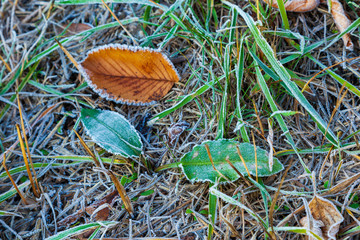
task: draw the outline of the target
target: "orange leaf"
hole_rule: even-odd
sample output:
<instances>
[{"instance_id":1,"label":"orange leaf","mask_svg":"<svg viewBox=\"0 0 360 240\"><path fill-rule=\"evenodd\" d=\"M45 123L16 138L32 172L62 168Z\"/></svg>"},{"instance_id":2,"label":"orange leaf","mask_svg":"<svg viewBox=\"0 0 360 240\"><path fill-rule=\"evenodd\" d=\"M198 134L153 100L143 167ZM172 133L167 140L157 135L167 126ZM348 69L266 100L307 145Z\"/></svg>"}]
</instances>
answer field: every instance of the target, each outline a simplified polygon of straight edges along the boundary
<instances>
[{"instance_id":1,"label":"orange leaf","mask_svg":"<svg viewBox=\"0 0 360 240\"><path fill-rule=\"evenodd\" d=\"M158 50L147 48L134 47L116 44L110 44L95 49L89 52L87 57L81 64L80 70L85 79L92 88L101 96L105 98L119 103L123 103L135 105L142 105L151 104L165 96L170 90L175 82L179 82L179 76L175 68L169 59Z\"/></svg>"}]
</instances>

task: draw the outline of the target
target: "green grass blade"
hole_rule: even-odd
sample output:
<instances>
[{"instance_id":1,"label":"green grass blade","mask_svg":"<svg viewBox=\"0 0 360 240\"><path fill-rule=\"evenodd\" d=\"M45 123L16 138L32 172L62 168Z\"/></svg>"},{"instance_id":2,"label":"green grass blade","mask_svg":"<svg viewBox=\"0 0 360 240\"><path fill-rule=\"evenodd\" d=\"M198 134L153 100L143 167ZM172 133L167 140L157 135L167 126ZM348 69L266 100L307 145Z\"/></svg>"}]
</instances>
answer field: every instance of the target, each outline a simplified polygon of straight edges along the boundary
<instances>
[{"instance_id":1,"label":"green grass blade","mask_svg":"<svg viewBox=\"0 0 360 240\"><path fill-rule=\"evenodd\" d=\"M300 154L327 154L330 150L332 145L328 144L325 145L309 149L299 149L296 151ZM352 148L357 147L357 145L355 142L351 142L349 143L343 144L341 148L338 149L338 151L341 151ZM286 150L284 151L280 151L275 154L276 157L284 156L296 153L294 150Z\"/></svg>"},{"instance_id":2,"label":"green grass blade","mask_svg":"<svg viewBox=\"0 0 360 240\"><path fill-rule=\"evenodd\" d=\"M226 202L237 206L244 210L253 218L259 223L263 225L263 226L267 228L267 226L266 224L261 217L254 212L243 204L237 201L231 197L219 191L213 187L210 188L210 193L211 193L220 198Z\"/></svg>"},{"instance_id":3,"label":"green grass blade","mask_svg":"<svg viewBox=\"0 0 360 240\"><path fill-rule=\"evenodd\" d=\"M209 206L210 222L213 223L209 225L208 232L208 240L212 239L213 231L214 231L214 227L217 216L217 205L218 201L217 200L217 196L216 196L211 193L209 193ZM214 185L212 184L210 184L209 187L214 187Z\"/></svg>"},{"instance_id":4,"label":"green grass blade","mask_svg":"<svg viewBox=\"0 0 360 240\"><path fill-rule=\"evenodd\" d=\"M33 75L40 61L39 61L33 66L32 66L30 70L24 79L22 80L17 89L16 92L21 92L22 90L26 85L29 81L29 80ZM0 121L1 121L10 107L12 105L8 104L7 103L0 113ZM11 102L14 102L16 98L16 94L14 94L10 97L9 101ZM14 80L13 84L17 78L20 77L21 73L21 70L19 70L19 75L18 75L13 78ZM5 93L8 90L4 89L3 90L1 93L1 95Z\"/></svg>"},{"instance_id":5,"label":"green grass blade","mask_svg":"<svg viewBox=\"0 0 360 240\"><path fill-rule=\"evenodd\" d=\"M235 72L237 84L236 105L236 113L239 120L242 125L240 128L240 133L242 138L244 142L250 142L250 140L244 124L241 123L243 122L242 111L240 101L241 91L242 87L242 83L244 72L244 63L245 59L244 48L244 43L243 45L244 36L240 41L240 45L239 58L236 67Z\"/></svg>"},{"instance_id":6,"label":"green grass blade","mask_svg":"<svg viewBox=\"0 0 360 240\"><path fill-rule=\"evenodd\" d=\"M284 0L276 0L278 5L278 9L279 9L283 24L284 28L287 30L291 29L290 28L289 23L287 16L286 10L284 4Z\"/></svg>"},{"instance_id":7,"label":"green grass blade","mask_svg":"<svg viewBox=\"0 0 360 240\"><path fill-rule=\"evenodd\" d=\"M74 5L93 4L102 4L104 3L100 0L55 0L55 4L60 5ZM129 4L134 3L142 5L145 5L159 8L159 5L161 4L158 4L152 1L146 0L111 0L112 3L125 3ZM106 2L108 2L107 0Z\"/></svg>"},{"instance_id":8,"label":"green grass blade","mask_svg":"<svg viewBox=\"0 0 360 240\"><path fill-rule=\"evenodd\" d=\"M229 83L230 65L230 45L227 45L225 49L224 56L223 55L224 60L223 67L222 66L225 76L225 85L223 89L222 99L220 109L219 117L217 134L216 139L219 139L224 138L225 132L226 121L227 111L228 88Z\"/></svg>"},{"instance_id":9,"label":"green grass blade","mask_svg":"<svg viewBox=\"0 0 360 240\"><path fill-rule=\"evenodd\" d=\"M311 172L307 167L300 156L297 152L297 147L296 149L295 143L283 118L281 114L277 114L273 116L277 121L285 135L289 143L292 147L295 152L298 156L301 163L303 167L307 173L311 173ZM259 67L257 65L256 68L256 73L258 80L260 86L269 104L272 111L273 112L277 112L279 111L276 104L273 99L269 89L261 72Z\"/></svg>"},{"instance_id":10,"label":"green grass blade","mask_svg":"<svg viewBox=\"0 0 360 240\"><path fill-rule=\"evenodd\" d=\"M3 192L0 196L0 203L1 203L10 198L16 194L17 194L17 192L15 188L13 188L9 190L4 193ZM23 190L26 187L30 185L30 181L26 181L26 182L22 184L17 186L19 190Z\"/></svg>"},{"instance_id":11,"label":"green grass blade","mask_svg":"<svg viewBox=\"0 0 360 240\"><path fill-rule=\"evenodd\" d=\"M87 162L93 162L93 160L91 157L81 156L42 156L32 155L33 160L34 159L38 158L62 160L74 161L70 163L34 163L34 169L39 169L44 168L48 166L55 167L67 167ZM103 163L112 164L127 164L126 160L118 159L105 158L101 158L101 159ZM11 175L26 171L26 166L18 166L20 167L13 168L9 170L9 171ZM4 172L0 174L0 179L2 178L6 178L7 176L6 172Z\"/></svg>"},{"instance_id":12,"label":"green grass blade","mask_svg":"<svg viewBox=\"0 0 360 240\"><path fill-rule=\"evenodd\" d=\"M315 110L298 88L295 83L291 81L291 77L290 76L282 65L276 58L274 53L271 47L262 35L259 30L256 26L254 20L245 12L239 7L227 1L222 1L227 5L232 8L236 9L245 21L251 32L254 37L257 44L261 49L275 71L287 87L290 92L297 100L307 111L314 120L318 127L323 133L330 142L336 146L338 146L339 142L336 136L331 129L327 129L327 124Z\"/></svg>"},{"instance_id":13,"label":"green grass blade","mask_svg":"<svg viewBox=\"0 0 360 240\"><path fill-rule=\"evenodd\" d=\"M360 90L353 85L347 81L330 69L327 69L326 72L329 73L330 76L342 85L343 85L347 88L353 93L359 97L360 97ZM322 69L326 68L326 66L324 65L312 56L309 54L306 55L306 56L321 67Z\"/></svg>"},{"instance_id":14,"label":"green grass blade","mask_svg":"<svg viewBox=\"0 0 360 240\"><path fill-rule=\"evenodd\" d=\"M323 238L314 233L314 232L303 227L273 227L274 231L283 231L297 233L310 236L316 239L320 240L324 239Z\"/></svg>"},{"instance_id":15,"label":"green grass blade","mask_svg":"<svg viewBox=\"0 0 360 240\"><path fill-rule=\"evenodd\" d=\"M343 32L338 35L325 47L320 51L324 51L334 44L336 42L342 38L340 37L342 37L346 34L353 31L354 30L360 25L360 18L358 18L358 19L348 26Z\"/></svg>"},{"instance_id":16,"label":"green grass blade","mask_svg":"<svg viewBox=\"0 0 360 240\"><path fill-rule=\"evenodd\" d=\"M0 216L15 216L19 217L24 218L23 216L13 212L9 212L0 210Z\"/></svg>"},{"instance_id":17,"label":"green grass blade","mask_svg":"<svg viewBox=\"0 0 360 240\"><path fill-rule=\"evenodd\" d=\"M153 123L158 120L162 118L179 109L188 103L192 101L193 101L193 99L199 96L205 92L209 89L212 88L217 81L215 80L212 81L199 88L194 92L185 96L184 97L183 99L172 107L165 110L159 113L153 117L150 121Z\"/></svg>"},{"instance_id":18,"label":"green grass blade","mask_svg":"<svg viewBox=\"0 0 360 240\"><path fill-rule=\"evenodd\" d=\"M119 223L118 222L112 221L101 221L103 222L98 222L80 225L63 231L53 236L46 238L46 240L56 240L69 239L71 236L76 235L77 235L83 232L94 228L103 227L110 227L115 225Z\"/></svg>"},{"instance_id":19,"label":"green grass blade","mask_svg":"<svg viewBox=\"0 0 360 240\"><path fill-rule=\"evenodd\" d=\"M58 96L69 100L74 102L77 103L77 102L87 107L91 108L92 106L85 102L81 100L77 100L79 99L76 97L70 96L73 94L66 94L59 91L55 89L44 85L38 82L36 82L32 80L30 80L29 83L30 84L35 87L44 91Z\"/></svg>"},{"instance_id":20,"label":"green grass blade","mask_svg":"<svg viewBox=\"0 0 360 240\"><path fill-rule=\"evenodd\" d=\"M344 235L356 232L359 232L360 230L360 226L356 226L358 227L355 227L349 230L342 234L340 235Z\"/></svg>"},{"instance_id":21,"label":"green grass blade","mask_svg":"<svg viewBox=\"0 0 360 240\"><path fill-rule=\"evenodd\" d=\"M64 46L69 42L76 40L79 37L87 37L101 30L104 30L115 27L119 26L121 25L117 22L111 22L113 23L109 23L95 27L77 34L70 37L66 38L60 40L60 43ZM31 59L25 66L25 68L27 68L44 57L48 55L54 51L60 48L58 44L56 43L55 43L33 57ZM120 20L121 24L126 25L135 22L139 22L144 23L138 18L130 18L128 19ZM54 38L50 38L46 43L47 44L54 42Z\"/></svg>"}]
</instances>

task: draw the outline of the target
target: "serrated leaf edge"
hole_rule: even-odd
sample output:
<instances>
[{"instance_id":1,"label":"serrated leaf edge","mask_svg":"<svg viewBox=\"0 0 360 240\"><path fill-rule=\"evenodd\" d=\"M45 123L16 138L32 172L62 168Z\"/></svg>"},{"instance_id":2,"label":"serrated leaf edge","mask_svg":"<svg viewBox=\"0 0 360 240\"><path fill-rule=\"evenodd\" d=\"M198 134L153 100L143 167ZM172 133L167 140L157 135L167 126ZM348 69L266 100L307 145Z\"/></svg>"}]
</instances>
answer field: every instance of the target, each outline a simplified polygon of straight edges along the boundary
<instances>
[{"instance_id":1,"label":"serrated leaf edge","mask_svg":"<svg viewBox=\"0 0 360 240\"><path fill-rule=\"evenodd\" d=\"M180 81L181 78L177 70L173 64L167 56L163 53L162 53L160 49L154 49L147 47L143 47L131 46L119 44L106 44L108 45L103 45L88 51L86 56L79 64L79 71L84 78L88 85L98 94L103 98L107 100L122 104L124 104L136 106L145 106L152 105L157 103L157 101L152 101L148 103L146 103L136 102L132 100L128 100L121 98L116 100L111 97L110 96L106 91L106 90L100 88L92 82L90 78L82 64L87 58L91 53L97 52L102 50L111 49L129 50L135 53L135 52L142 51L157 52L161 54L166 61L171 65Z\"/></svg>"}]
</instances>

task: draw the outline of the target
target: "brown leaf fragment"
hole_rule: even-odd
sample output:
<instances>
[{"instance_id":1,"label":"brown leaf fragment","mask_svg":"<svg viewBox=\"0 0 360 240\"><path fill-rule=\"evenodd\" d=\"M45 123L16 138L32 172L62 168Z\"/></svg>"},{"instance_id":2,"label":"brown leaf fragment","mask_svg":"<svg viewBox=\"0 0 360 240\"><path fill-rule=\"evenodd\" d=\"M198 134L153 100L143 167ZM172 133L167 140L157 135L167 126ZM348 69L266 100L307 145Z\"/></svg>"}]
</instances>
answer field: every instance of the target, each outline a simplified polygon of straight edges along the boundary
<instances>
[{"instance_id":1,"label":"brown leaf fragment","mask_svg":"<svg viewBox=\"0 0 360 240\"><path fill-rule=\"evenodd\" d=\"M175 68L169 59L163 54L159 50L147 48L134 47L125 45L114 44L110 44L96 48L89 52L87 57L81 64L80 71L89 85L102 97L120 103L124 103L132 105L143 105L152 104L166 95L175 83L179 81L179 76Z\"/></svg>"},{"instance_id":2,"label":"brown leaf fragment","mask_svg":"<svg viewBox=\"0 0 360 240\"><path fill-rule=\"evenodd\" d=\"M97 222L98 221L104 221L108 219L110 213L110 209L108 204L105 204L101 206L97 209L96 210L93 214Z\"/></svg>"},{"instance_id":3,"label":"brown leaf fragment","mask_svg":"<svg viewBox=\"0 0 360 240\"><path fill-rule=\"evenodd\" d=\"M342 181L330 189L326 192L321 195L326 195L335 194L342 191L347 189L347 187L354 183L360 177L360 173L358 173L351 177Z\"/></svg>"},{"instance_id":4,"label":"brown leaf fragment","mask_svg":"<svg viewBox=\"0 0 360 240\"><path fill-rule=\"evenodd\" d=\"M117 190L114 190L109 194L104 197L104 198L99 201L94 202L94 203L89 206L85 208L86 213L90 215L92 215L97 208L102 205L107 203L108 204L112 205L114 199L118 197Z\"/></svg>"},{"instance_id":5,"label":"brown leaf fragment","mask_svg":"<svg viewBox=\"0 0 360 240\"><path fill-rule=\"evenodd\" d=\"M93 28L94 27L90 24L84 23L71 23L70 25L68 24L64 24L61 26L56 26L55 28L55 32L58 36L59 35L65 30L64 37L68 37L82 32Z\"/></svg>"},{"instance_id":6,"label":"brown leaf fragment","mask_svg":"<svg viewBox=\"0 0 360 240\"><path fill-rule=\"evenodd\" d=\"M312 10L316 8L320 3L320 1L318 0L289 0L285 2L285 0L284 0L285 4L284 3L285 9L286 11L297 12L307 12ZM265 2L273 7L278 8L277 0L264 0Z\"/></svg>"},{"instance_id":7,"label":"brown leaf fragment","mask_svg":"<svg viewBox=\"0 0 360 240\"><path fill-rule=\"evenodd\" d=\"M337 209L333 203L328 200L324 198L319 196L315 196L310 202L309 204L309 208L313 218L318 221L320 221L325 225L321 227L323 237L325 240L329 239L332 240L336 240L336 234L338 233L340 224L342 223L344 219L340 212Z\"/></svg>"},{"instance_id":8,"label":"brown leaf fragment","mask_svg":"<svg viewBox=\"0 0 360 240\"><path fill-rule=\"evenodd\" d=\"M335 23L337 27L341 33L349 26L351 25L351 21L348 19L346 15L343 7L341 3L337 0L331 0L332 4L331 13L333 17ZM350 37L350 33L346 33L342 38L345 46L347 50L353 51L354 47Z\"/></svg>"},{"instance_id":9,"label":"brown leaf fragment","mask_svg":"<svg viewBox=\"0 0 360 240\"><path fill-rule=\"evenodd\" d=\"M115 189L114 191L107 195L102 199L93 203L89 206L85 208L85 211L81 209L74 213L61 220L58 224L59 227L64 226L69 226L73 224L78 221L80 217L84 216L85 214L92 215L95 211L97 209L102 205L104 204L108 204L112 206L114 199L118 197L117 191ZM95 218L103 218L106 214L106 210L102 211L104 209L99 209L99 210ZM109 209L107 206L105 209ZM107 219L102 219L105 220Z\"/></svg>"},{"instance_id":10,"label":"brown leaf fragment","mask_svg":"<svg viewBox=\"0 0 360 240\"><path fill-rule=\"evenodd\" d=\"M320 237L323 238L323 236L321 228L322 226L323 228L324 224L322 221L318 220L313 220L313 224L314 225L310 226L308 217L306 216L300 220L301 227L302 226L306 228L307 228L315 234ZM312 236L308 236L307 240L316 240L316 238Z\"/></svg>"},{"instance_id":11,"label":"brown leaf fragment","mask_svg":"<svg viewBox=\"0 0 360 240\"><path fill-rule=\"evenodd\" d=\"M191 125L185 121L180 121L180 122L173 124L172 124L168 130L168 137L169 145L173 145L174 144L176 140L184 131L186 129Z\"/></svg>"},{"instance_id":12,"label":"brown leaf fragment","mask_svg":"<svg viewBox=\"0 0 360 240\"><path fill-rule=\"evenodd\" d=\"M58 227L67 226L67 227L77 222L80 218L81 217L85 215L83 214L85 214L83 210L80 210L76 212L75 213L70 215L58 222Z\"/></svg>"}]
</instances>

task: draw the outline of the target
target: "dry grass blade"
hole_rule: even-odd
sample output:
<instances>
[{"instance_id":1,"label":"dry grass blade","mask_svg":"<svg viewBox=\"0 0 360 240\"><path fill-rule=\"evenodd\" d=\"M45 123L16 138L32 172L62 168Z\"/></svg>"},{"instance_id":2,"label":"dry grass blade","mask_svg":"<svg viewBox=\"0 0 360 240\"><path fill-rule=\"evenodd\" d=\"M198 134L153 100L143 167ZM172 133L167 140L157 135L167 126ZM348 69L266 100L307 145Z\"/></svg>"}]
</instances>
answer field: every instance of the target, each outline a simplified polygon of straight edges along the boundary
<instances>
[{"instance_id":1,"label":"dry grass blade","mask_svg":"<svg viewBox=\"0 0 360 240\"><path fill-rule=\"evenodd\" d=\"M273 128L273 124L272 119L268 119L268 127L269 125L267 141L269 145L269 168L271 172L272 170L274 161L273 160L274 151L273 142L274 135Z\"/></svg>"},{"instance_id":2,"label":"dry grass blade","mask_svg":"<svg viewBox=\"0 0 360 240\"><path fill-rule=\"evenodd\" d=\"M225 160L231 167L243 180L248 186L249 186L253 185L243 176L243 174L239 171L238 170L231 162L227 157Z\"/></svg>"},{"instance_id":3,"label":"dry grass blade","mask_svg":"<svg viewBox=\"0 0 360 240\"><path fill-rule=\"evenodd\" d=\"M228 220L226 218L223 213L223 210L227 207L222 207L224 208L221 208L219 212L220 212L220 216L221 218L227 225L230 229L233 234L234 235L239 239L241 239L241 236L234 225Z\"/></svg>"},{"instance_id":4,"label":"dry grass blade","mask_svg":"<svg viewBox=\"0 0 360 240\"><path fill-rule=\"evenodd\" d=\"M55 40L61 49L66 55L69 59L74 65L78 70L80 70L79 65L77 62L72 56L66 49L67 48L64 48L60 42L55 38L54 40Z\"/></svg>"},{"instance_id":5,"label":"dry grass blade","mask_svg":"<svg viewBox=\"0 0 360 240\"><path fill-rule=\"evenodd\" d=\"M125 208L130 215L132 215L134 211L132 204L127 194L125 189L122 185L118 179L111 170L106 170L107 174L109 175L115 186L124 204Z\"/></svg>"},{"instance_id":6,"label":"dry grass blade","mask_svg":"<svg viewBox=\"0 0 360 240\"><path fill-rule=\"evenodd\" d=\"M124 26L117 17L114 13L109 7L104 0L101 0L103 4L106 8L116 20L119 24L124 30L127 34L132 40L137 46L138 44L137 42L131 34Z\"/></svg>"},{"instance_id":7,"label":"dry grass blade","mask_svg":"<svg viewBox=\"0 0 360 240\"><path fill-rule=\"evenodd\" d=\"M101 168L100 162L98 160L92 151L91 151L82 138L77 132L74 128L73 130L74 132L79 139L81 144L89 155L90 155L95 163L96 166L100 168Z\"/></svg>"},{"instance_id":8,"label":"dry grass blade","mask_svg":"<svg viewBox=\"0 0 360 240\"><path fill-rule=\"evenodd\" d=\"M253 131L251 131L252 137L253 142L254 146L255 162L256 179L256 182L258 182L258 170L257 155L257 150L256 146L255 137Z\"/></svg>"},{"instance_id":9,"label":"dry grass blade","mask_svg":"<svg viewBox=\"0 0 360 240\"><path fill-rule=\"evenodd\" d=\"M12 70L9 64L5 61L1 55L0 54L0 59L3 63L9 72L13 71Z\"/></svg>"},{"instance_id":10,"label":"dry grass blade","mask_svg":"<svg viewBox=\"0 0 360 240\"><path fill-rule=\"evenodd\" d=\"M264 136L265 136L263 125L260 118L255 102L253 100L253 105L256 117L261 130L261 135Z\"/></svg>"},{"instance_id":11,"label":"dry grass blade","mask_svg":"<svg viewBox=\"0 0 360 240\"><path fill-rule=\"evenodd\" d=\"M211 163L214 170L223 178L228 182L233 184L234 185L234 183L232 183L232 181L225 176L219 171L216 168L214 164L213 159L211 155L210 150L208 144L204 144L206 150Z\"/></svg>"},{"instance_id":12,"label":"dry grass blade","mask_svg":"<svg viewBox=\"0 0 360 240\"><path fill-rule=\"evenodd\" d=\"M348 185L349 186L356 181L360 177L360 173L358 173L353 176L347 179L342 181L324 193L323 192L322 196L336 194L347 189Z\"/></svg>"},{"instance_id":13,"label":"dry grass blade","mask_svg":"<svg viewBox=\"0 0 360 240\"><path fill-rule=\"evenodd\" d=\"M34 195L37 197L39 197L40 196L36 189L32 174L31 173L29 162L26 153L24 143L22 139L22 138L19 125L17 124L16 123L16 127L20 144L21 149L24 160L26 167L26 168L29 178L33 191Z\"/></svg>"},{"instance_id":14,"label":"dry grass blade","mask_svg":"<svg viewBox=\"0 0 360 240\"><path fill-rule=\"evenodd\" d=\"M27 134L26 134L24 122L22 112L22 108L20 102L19 95L17 92L17 101L19 110L20 118L21 128L24 135L24 139L27 153L27 156L29 160L31 166L35 181L37 192L38 193L40 193L40 189L37 178L36 171L35 171L33 162L31 157L30 150L27 138Z\"/></svg>"},{"instance_id":15,"label":"dry grass blade","mask_svg":"<svg viewBox=\"0 0 360 240\"><path fill-rule=\"evenodd\" d=\"M336 112L340 106L341 103L345 97L348 91L348 89L346 89L346 90L340 99L339 101L339 98L341 93L345 87L345 85L343 85L340 90L338 95L339 95L337 99L336 105L332 112L331 116L328 123L327 127L325 131L325 134L322 141L321 146L323 145L325 140L325 136L329 128L330 124L331 123L334 116Z\"/></svg>"},{"instance_id":16,"label":"dry grass blade","mask_svg":"<svg viewBox=\"0 0 360 240\"><path fill-rule=\"evenodd\" d=\"M271 203L271 205L269 211L269 225L272 230L272 232L274 232L273 227L273 222L274 218L273 217L275 209L275 206L280 193L281 188L289 170L292 166L293 159L292 159L289 164L284 173L282 178L281 179L279 186Z\"/></svg>"},{"instance_id":17,"label":"dry grass blade","mask_svg":"<svg viewBox=\"0 0 360 240\"><path fill-rule=\"evenodd\" d=\"M246 170L248 175L248 177L252 178L246 164L244 159L241 154L239 147L240 146L236 146L237 150L237 152Z\"/></svg>"},{"instance_id":18,"label":"dry grass blade","mask_svg":"<svg viewBox=\"0 0 360 240\"><path fill-rule=\"evenodd\" d=\"M51 106L42 112L34 121L31 125L31 127L33 127L43 118L52 111L63 102L58 102L60 103L55 104L52 106ZM4 154L7 153L12 150L16 147L20 140L19 139L9 147L5 153L2 153L0 156L0 161L4 159ZM25 131L24 134L27 134L27 131Z\"/></svg>"},{"instance_id":19,"label":"dry grass blade","mask_svg":"<svg viewBox=\"0 0 360 240\"><path fill-rule=\"evenodd\" d=\"M307 89L309 84L320 74L325 71L334 67L343 63L352 61L360 58L360 56L351 58L345 60L332 65L323 69L314 75L311 79L307 81L302 90L303 93L306 89Z\"/></svg>"},{"instance_id":20,"label":"dry grass blade","mask_svg":"<svg viewBox=\"0 0 360 240\"><path fill-rule=\"evenodd\" d=\"M3 166L8 176L12 183L12 184L18 193L24 203L24 204L28 205L28 203L25 198L23 194L17 186L11 175L6 166L6 156L4 152L4 155Z\"/></svg>"},{"instance_id":21,"label":"dry grass blade","mask_svg":"<svg viewBox=\"0 0 360 240\"><path fill-rule=\"evenodd\" d=\"M320 170L319 175L319 180L322 180L322 174L325 167L325 165L327 161L327 160L329 157L334 147L334 145L332 145L325 158Z\"/></svg>"}]
</instances>

